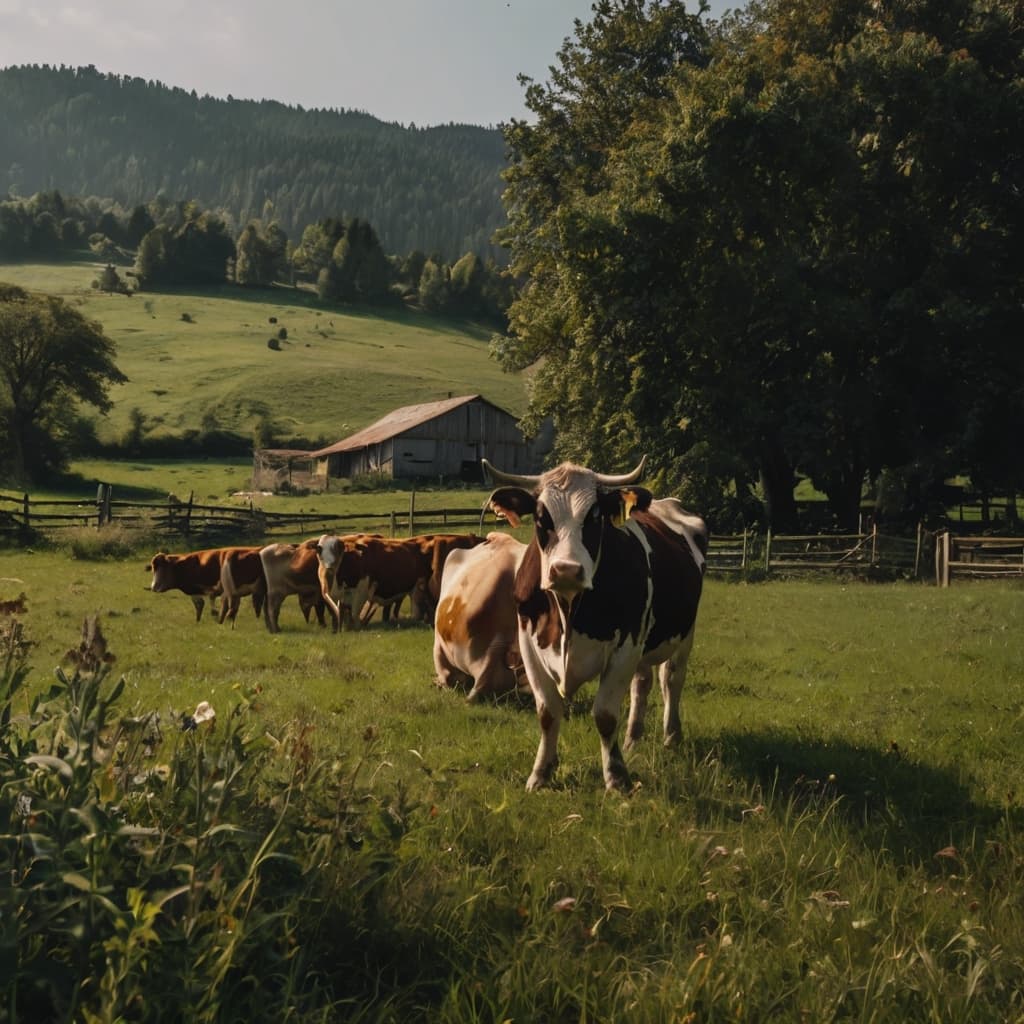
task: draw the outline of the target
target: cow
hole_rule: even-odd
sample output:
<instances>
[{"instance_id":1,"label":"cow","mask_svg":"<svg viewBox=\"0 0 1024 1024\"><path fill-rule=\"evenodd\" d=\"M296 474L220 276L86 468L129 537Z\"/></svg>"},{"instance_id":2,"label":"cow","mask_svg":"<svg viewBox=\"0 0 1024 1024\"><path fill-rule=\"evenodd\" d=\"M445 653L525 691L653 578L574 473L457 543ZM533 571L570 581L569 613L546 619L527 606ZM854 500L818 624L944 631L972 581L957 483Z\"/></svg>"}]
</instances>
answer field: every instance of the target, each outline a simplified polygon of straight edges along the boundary
<instances>
[{"instance_id":1,"label":"cow","mask_svg":"<svg viewBox=\"0 0 1024 1024\"><path fill-rule=\"evenodd\" d=\"M286 597L293 594L297 595L305 618L308 623L311 609L316 611L318 621L321 626L325 625L324 604L318 572L319 562L316 548L317 540L311 539L298 544L276 543L265 546L259 552L266 588L266 595L263 608L265 623L269 632L276 633L280 631L278 618L281 606ZM336 618L332 627L337 631L338 623Z\"/></svg>"},{"instance_id":2,"label":"cow","mask_svg":"<svg viewBox=\"0 0 1024 1024\"><path fill-rule=\"evenodd\" d=\"M259 551L257 548L224 547L179 554L156 553L145 568L153 574L149 589L158 593L178 589L190 597L195 608L197 623L201 620L207 598L212 609L216 598L222 593L221 570L223 560L229 552ZM222 622L231 609L223 606L219 617ZM237 603L233 609L232 620L237 612Z\"/></svg>"},{"instance_id":3,"label":"cow","mask_svg":"<svg viewBox=\"0 0 1024 1024\"><path fill-rule=\"evenodd\" d=\"M517 609L520 653L535 702L542 737L526 787L529 792L548 784L557 765L557 743L566 701L589 679L600 677L592 712L601 743L604 783L609 790L629 791L631 782L618 741L619 716L626 691L632 694L624 745L628 751L642 736L653 667L659 665L665 745L675 745L681 738L679 704L694 632L706 560L708 533L702 518L688 514L676 498L655 500L648 490L632 486L642 477L644 460L630 473L613 477L567 462L537 477L504 474L482 461L497 486L488 500L489 507L516 526L522 516L533 515L534 533L515 575L513 594Z\"/></svg>"},{"instance_id":4,"label":"cow","mask_svg":"<svg viewBox=\"0 0 1024 1024\"><path fill-rule=\"evenodd\" d=\"M470 535L446 535L426 535L402 539L386 539L377 535L322 536L317 544L323 597L337 620L350 621L354 629L367 622L376 604L382 606L387 614L389 607L396 611L402 600L409 595L414 604L414 617L431 617L434 602L430 599L430 582L435 571L440 573L448 553L458 547L471 547L483 539Z\"/></svg>"},{"instance_id":5,"label":"cow","mask_svg":"<svg viewBox=\"0 0 1024 1024\"><path fill-rule=\"evenodd\" d=\"M451 551L445 562L436 612L433 654L438 687L469 686L467 701L471 702L486 694L503 694L517 689L520 684L522 663L518 651L516 606L513 597L513 581L527 546L507 534L492 532L479 547Z\"/></svg>"},{"instance_id":6,"label":"cow","mask_svg":"<svg viewBox=\"0 0 1024 1024\"><path fill-rule=\"evenodd\" d=\"M233 628L241 598L251 594L255 614L259 618L266 596L266 585L260 553L261 548L230 548L222 558L221 569L221 609L219 621L223 623L229 617Z\"/></svg>"}]
</instances>

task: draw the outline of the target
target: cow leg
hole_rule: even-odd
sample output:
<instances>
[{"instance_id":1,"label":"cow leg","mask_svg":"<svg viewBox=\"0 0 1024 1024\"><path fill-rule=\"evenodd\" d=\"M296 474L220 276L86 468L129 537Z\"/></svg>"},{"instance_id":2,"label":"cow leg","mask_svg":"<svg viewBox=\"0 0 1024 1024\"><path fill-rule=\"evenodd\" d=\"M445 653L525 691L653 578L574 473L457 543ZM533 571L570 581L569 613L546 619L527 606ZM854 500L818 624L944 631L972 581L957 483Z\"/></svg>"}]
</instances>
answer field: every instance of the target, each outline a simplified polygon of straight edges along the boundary
<instances>
[{"instance_id":1,"label":"cow leg","mask_svg":"<svg viewBox=\"0 0 1024 1024\"><path fill-rule=\"evenodd\" d=\"M492 656L476 678L472 687L466 698L470 703L487 694L497 695L506 693L515 688L516 684L516 679L514 674L500 658Z\"/></svg>"},{"instance_id":2,"label":"cow leg","mask_svg":"<svg viewBox=\"0 0 1024 1024\"><path fill-rule=\"evenodd\" d=\"M268 593L263 607L265 623L269 632L278 634L279 630L278 618L280 610L284 597L283 595Z\"/></svg>"},{"instance_id":3,"label":"cow leg","mask_svg":"<svg viewBox=\"0 0 1024 1024\"><path fill-rule=\"evenodd\" d=\"M194 606L196 614L196 623L201 620L205 604L205 600L203 595L190 595L190 598Z\"/></svg>"},{"instance_id":4,"label":"cow leg","mask_svg":"<svg viewBox=\"0 0 1024 1024\"><path fill-rule=\"evenodd\" d=\"M593 705L593 715L601 743L603 772L606 788L610 790L628 791L631 786L631 780L622 755L617 736L619 717L626 688L625 682L621 683L613 679L606 678L601 680Z\"/></svg>"},{"instance_id":5,"label":"cow leg","mask_svg":"<svg viewBox=\"0 0 1024 1024\"><path fill-rule=\"evenodd\" d=\"M630 710L624 743L624 747L627 752L639 742L645 732L645 721L648 699L653 683L653 671L651 667L640 666L632 679L631 690Z\"/></svg>"},{"instance_id":6,"label":"cow leg","mask_svg":"<svg viewBox=\"0 0 1024 1024\"><path fill-rule=\"evenodd\" d=\"M682 728L679 708L687 671L689 657L693 647L695 628L691 628L690 632L670 659L658 668L664 708L663 728L665 746L673 746L678 744L682 737Z\"/></svg>"},{"instance_id":7,"label":"cow leg","mask_svg":"<svg viewBox=\"0 0 1024 1024\"><path fill-rule=\"evenodd\" d=\"M564 711L564 704L561 696L553 685L547 685L534 689L541 737L533 768L526 785L526 791L532 792L546 785L550 780L557 766L557 746L559 733Z\"/></svg>"}]
</instances>

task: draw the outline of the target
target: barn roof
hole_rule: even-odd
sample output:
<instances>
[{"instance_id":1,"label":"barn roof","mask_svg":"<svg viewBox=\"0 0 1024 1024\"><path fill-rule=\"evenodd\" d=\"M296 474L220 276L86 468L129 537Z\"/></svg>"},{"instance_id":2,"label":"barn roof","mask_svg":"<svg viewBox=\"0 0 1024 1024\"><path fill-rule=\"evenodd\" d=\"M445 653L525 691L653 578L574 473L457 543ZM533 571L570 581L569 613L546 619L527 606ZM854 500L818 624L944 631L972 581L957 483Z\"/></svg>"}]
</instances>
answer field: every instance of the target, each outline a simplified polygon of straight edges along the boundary
<instances>
[{"instance_id":1,"label":"barn roof","mask_svg":"<svg viewBox=\"0 0 1024 1024\"><path fill-rule=\"evenodd\" d=\"M482 401L503 412L504 411L477 394L402 407L393 411L369 426L327 447L309 453L309 457L320 458L338 453L358 450L400 435L406 431L436 418L464 405L476 401Z\"/></svg>"}]
</instances>

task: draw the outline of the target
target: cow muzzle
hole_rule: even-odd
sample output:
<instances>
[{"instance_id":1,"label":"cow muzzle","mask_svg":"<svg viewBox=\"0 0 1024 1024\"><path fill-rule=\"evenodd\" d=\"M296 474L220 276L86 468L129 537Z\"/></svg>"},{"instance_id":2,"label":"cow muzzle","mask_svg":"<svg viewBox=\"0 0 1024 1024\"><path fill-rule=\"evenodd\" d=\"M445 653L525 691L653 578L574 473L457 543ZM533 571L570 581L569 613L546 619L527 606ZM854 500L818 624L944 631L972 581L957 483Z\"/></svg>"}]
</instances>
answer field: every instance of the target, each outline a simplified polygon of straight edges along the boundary
<instances>
[{"instance_id":1,"label":"cow muzzle","mask_svg":"<svg viewBox=\"0 0 1024 1024\"><path fill-rule=\"evenodd\" d=\"M565 596L574 596L589 588L582 565L578 562L567 560L554 560L549 563L547 580L544 588Z\"/></svg>"}]
</instances>

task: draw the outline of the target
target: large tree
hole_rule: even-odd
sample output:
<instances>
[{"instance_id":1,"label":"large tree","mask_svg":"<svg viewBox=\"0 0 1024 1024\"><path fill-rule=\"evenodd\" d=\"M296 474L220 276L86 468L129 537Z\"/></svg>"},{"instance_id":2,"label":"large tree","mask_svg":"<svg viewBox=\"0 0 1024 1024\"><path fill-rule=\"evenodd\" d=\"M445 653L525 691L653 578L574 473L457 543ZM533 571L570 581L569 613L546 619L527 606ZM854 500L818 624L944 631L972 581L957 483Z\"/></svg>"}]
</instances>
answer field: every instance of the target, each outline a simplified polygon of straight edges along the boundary
<instances>
[{"instance_id":1,"label":"large tree","mask_svg":"<svg viewBox=\"0 0 1024 1024\"><path fill-rule=\"evenodd\" d=\"M653 90L619 88L621 73L606 56L623 54L621 23L660 24L676 5L620 1L595 5L596 19L561 55L562 69L548 88L527 90L536 124L513 124L507 132L515 152L507 196L514 267L528 281L512 310L512 336L496 347L512 366L547 356L534 380L532 415L554 414L566 454L621 460L627 449L646 448L673 475L702 468L734 476L737 491L760 475L773 526L792 524L794 470L803 471L826 493L842 523L854 522L864 482L886 468L930 477L987 466L1008 487L1008 467L983 440L1024 426L1019 383L1024 372L1021 222L1024 157L1021 21L1012 0L925 0L879 4L865 0L764 0L721 29L705 60L671 61L668 47L645 63L667 69ZM625 108L610 134L590 121L607 91ZM662 45L662 37L647 29L643 45ZM647 66L635 53L629 68Z\"/></svg>"},{"instance_id":2,"label":"large tree","mask_svg":"<svg viewBox=\"0 0 1024 1024\"><path fill-rule=\"evenodd\" d=\"M76 411L82 403L105 413L112 405L108 394L109 386L127 381L114 362L115 347L97 322L86 319L80 312L57 297L26 292L18 286L0 283L0 422L6 442L0 458L0 469L7 478L16 481L38 480L64 464L75 439Z\"/></svg>"}]
</instances>

